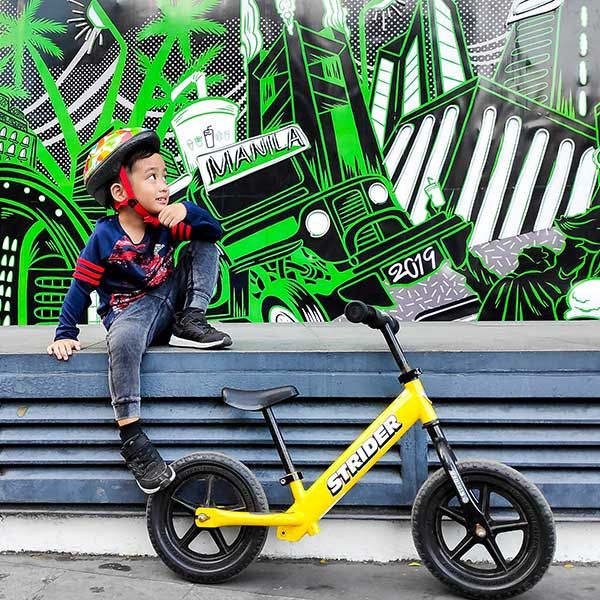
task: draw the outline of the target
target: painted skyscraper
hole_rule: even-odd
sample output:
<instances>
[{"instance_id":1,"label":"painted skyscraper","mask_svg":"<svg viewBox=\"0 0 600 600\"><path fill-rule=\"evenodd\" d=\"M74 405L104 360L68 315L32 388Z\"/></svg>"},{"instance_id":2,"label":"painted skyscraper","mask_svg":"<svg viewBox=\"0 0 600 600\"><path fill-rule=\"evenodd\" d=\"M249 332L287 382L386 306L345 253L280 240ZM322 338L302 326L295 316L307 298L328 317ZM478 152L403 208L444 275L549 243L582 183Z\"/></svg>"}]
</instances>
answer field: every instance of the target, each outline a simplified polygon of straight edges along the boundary
<instances>
[{"instance_id":1,"label":"painted skyscraper","mask_svg":"<svg viewBox=\"0 0 600 600\"><path fill-rule=\"evenodd\" d=\"M355 67L346 36L331 28L318 32L295 24L292 36L285 29L269 49L249 63L248 76L248 135L253 136L272 131L289 124L299 124L312 146L304 153L311 164L311 173L317 177L322 188L348 179L358 174L384 173L382 157L373 131L364 99L360 91Z\"/></svg>"},{"instance_id":2,"label":"painted skyscraper","mask_svg":"<svg viewBox=\"0 0 600 600\"><path fill-rule=\"evenodd\" d=\"M589 207L598 189L593 154L596 143L596 129L567 113L539 105L541 94L551 94L551 85L531 87L534 97L526 96L515 89L483 77L473 77L467 60L456 63L466 52L461 23L456 14L453 0L431 0L419 4L407 33L387 45L380 54L375 75L371 106L372 114L382 106L388 108L386 118L379 121L378 137L383 141L385 162L399 201L417 224L430 217L428 186L440 182L452 211L475 224L471 246L550 227L557 216L581 214ZM426 13L433 26L432 11L449 33L438 34L437 55L431 47L423 60L415 48L426 48ZM431 81L431 72L436 72L435 94L426 100L423 92L414 97L415 82ZM514 27L522 26L521 33L549 12L520 19ZM384 91L380 82L387 78L396 86ZM410 74L408 81L399 77L400 72ZM435 70L431 65L437 61L443 61Z\"/></svg>"},{"instance_id":3,"label":"painted skyscraper","mask_svg":"<svg viewBox=\"0 0 600 600\"><path fill-rule=\"evenodd\" d=\"M565 1L548 0L532 4L521 0L514 3L509 16L509 26L511 30L503 57L497 68L495 80L537 102L550 106L573 117L593 123L594 105L600 101L600 90L597 64L600 56L596 51L595 36L600 19L600 5L589 0L573 0Z\"/></svg>"},{"instance_id":4,"label":"painted skyscraper","mask_svg":"<svg viewBox=\"0 0 600 600\"><path fill-rule=\"evenodd\" d=\"M384 145L397 120L417 109L428 101L451 91L473 77L458 9L452 0L425 0L418 3L407 32L381 48L378 53L370 105L371 115L379 143Z\"/></svg>"}]
</instances>

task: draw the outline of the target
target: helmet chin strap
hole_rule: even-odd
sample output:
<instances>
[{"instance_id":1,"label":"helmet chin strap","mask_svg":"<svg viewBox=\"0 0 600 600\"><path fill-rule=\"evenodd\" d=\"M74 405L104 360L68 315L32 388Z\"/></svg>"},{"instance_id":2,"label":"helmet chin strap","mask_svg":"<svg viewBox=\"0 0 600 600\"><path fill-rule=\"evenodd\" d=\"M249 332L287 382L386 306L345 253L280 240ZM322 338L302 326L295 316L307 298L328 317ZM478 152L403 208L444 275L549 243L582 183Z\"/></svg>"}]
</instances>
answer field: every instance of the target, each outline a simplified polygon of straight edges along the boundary
<instances>
[{"instance_id":1,"label":"helmet chin strap","mask_svg":"<svg viewBox=\"0 0 600 600\"><path fill-rule=\"evenodd\" d=\"M119 175L122 184L127 194L127 198L119 202L115 202L115 209L118 210L125 206L129 206L143 218L144 222L156 227L160 226L161 224L159 220L156 216L149 213L137 200L134 193L128 178L124 167L121 167Z\"/></svg>"}]
</instances>

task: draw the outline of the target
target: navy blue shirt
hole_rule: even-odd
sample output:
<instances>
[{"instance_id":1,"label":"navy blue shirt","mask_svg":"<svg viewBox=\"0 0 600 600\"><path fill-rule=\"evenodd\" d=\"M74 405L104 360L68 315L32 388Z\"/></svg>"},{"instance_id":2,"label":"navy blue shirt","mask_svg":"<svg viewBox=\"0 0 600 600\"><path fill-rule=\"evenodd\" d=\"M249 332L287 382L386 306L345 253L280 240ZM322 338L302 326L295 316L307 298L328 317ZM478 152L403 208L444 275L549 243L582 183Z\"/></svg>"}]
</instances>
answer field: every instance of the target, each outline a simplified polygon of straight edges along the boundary
<instances>
[{"instance_id":1,"label":"navy blue shirt","mask_svg":"<svg viewBox=\"0 0 600 600\"><path fill-rule=\"evenodd\" d=\"M153 289L164 283L173 269L173 251L180 241L199 239L214 243L222 237L222 230L218 222L205 210L192 203L185 201L187 213L185 220L170 229L164 226L155 227L148 225L143 239L138 243L133 243L120 224L116 215L99 219L91 236L79 256L71 284L63 302L55 339L77 339L79 332L78 326L91 302L90 293L97 291L100 301L97 311L107 328L118 313Z\"/></svg>"}]
</instances>

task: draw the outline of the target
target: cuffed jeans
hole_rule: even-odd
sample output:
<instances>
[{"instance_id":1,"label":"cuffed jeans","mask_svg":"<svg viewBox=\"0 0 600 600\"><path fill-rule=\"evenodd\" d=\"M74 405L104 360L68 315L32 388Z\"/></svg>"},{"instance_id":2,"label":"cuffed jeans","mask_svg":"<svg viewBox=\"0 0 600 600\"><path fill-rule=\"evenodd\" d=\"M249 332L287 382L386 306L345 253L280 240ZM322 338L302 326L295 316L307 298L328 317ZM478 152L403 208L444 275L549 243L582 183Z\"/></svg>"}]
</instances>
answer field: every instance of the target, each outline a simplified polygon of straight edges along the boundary
<instances>
[{"instance_id":1,"label":"cuffed jeans","mask_svg":"<svg viewBox=\"0 0 600 600\"><path fill-rule=\"evenodd\" d=\"M181 252L178 265L164 283L127 307L109 325L107 337L108 357L108 373L112 407L117 421L140 416L140 370L142 358L148 347L154 343L166 343L170 336L176 312L184 308L193 307L206 310L214 291L217 279L219 254L216 246L212 243L201 241L191 241Z\"/></svg>"}]
</instances>

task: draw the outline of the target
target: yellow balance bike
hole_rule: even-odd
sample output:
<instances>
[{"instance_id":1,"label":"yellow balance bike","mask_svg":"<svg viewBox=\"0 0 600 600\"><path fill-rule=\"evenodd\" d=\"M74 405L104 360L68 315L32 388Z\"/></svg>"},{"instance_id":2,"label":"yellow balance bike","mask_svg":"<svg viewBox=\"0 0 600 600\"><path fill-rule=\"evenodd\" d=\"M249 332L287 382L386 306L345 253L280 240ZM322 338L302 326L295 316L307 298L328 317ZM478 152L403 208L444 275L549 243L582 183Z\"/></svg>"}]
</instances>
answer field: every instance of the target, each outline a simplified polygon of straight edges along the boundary
<instances>
[{"instance_id":1,"label":"yellow balance bike","mask_svg":"<svg viewBox=\"0 0 600 600\"><path fill-rule=\"evenodd\" d=\"M389 405L307 490L302 483L302 475L294 466L273 413L272 406L299 394L293 386L257 391L223 389L223 401L239 410L262 411L283 465L284 473L279 482L290 488L295 503L283 512L270 512L263 488L251 471L239 461L220 453L196 453L172 463L177 476L168 488L149 497L147 519L150 538L157 553L169 568L190 581L202 583L222 582L239 574L259 555L267 538L267 527L276 527L278 539L292 542L319 532L319 521L377 462L418 421L427 430L443 467L428 478L417 493L412 512L412 533L416 548L423 562L432 573L453 590L468 598L507 598L526 591L539 581L551 563L555 547L555 529L550 507L540 491L520 473L500 463L480 460L457 461L442 431L437 415L419 379L420 371L409 366L396 337L399 325L392 317L360 302L352 302L346 306L347 320L381 330L401 371L400 380L405 389Z\"/></svg>"}]
</instances>

